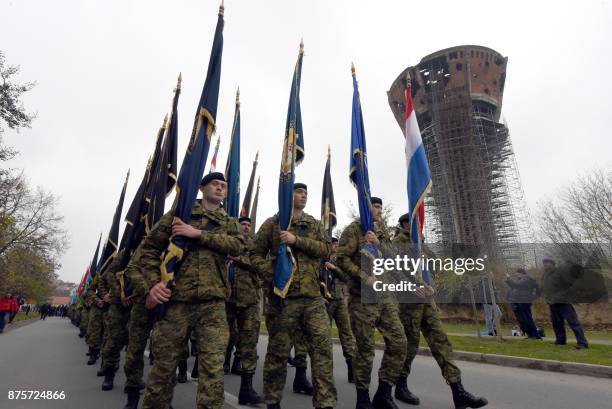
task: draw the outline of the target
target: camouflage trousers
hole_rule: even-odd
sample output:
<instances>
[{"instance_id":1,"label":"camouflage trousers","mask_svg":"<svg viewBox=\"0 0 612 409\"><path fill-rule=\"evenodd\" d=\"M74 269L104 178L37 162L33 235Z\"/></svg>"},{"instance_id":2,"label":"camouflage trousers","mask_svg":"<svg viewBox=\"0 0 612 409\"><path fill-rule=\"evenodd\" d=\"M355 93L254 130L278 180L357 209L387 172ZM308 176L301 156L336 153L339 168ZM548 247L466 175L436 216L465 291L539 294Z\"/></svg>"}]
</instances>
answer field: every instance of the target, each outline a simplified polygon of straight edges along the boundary
<instances>
[{"instance_id":1,"label":"camouflage trousers","mask_svg":"<svg viewBox=\"0 0 612 409\"><path fill-rule=\"evenodd\" d=\"M89 318L89 309L83 307L80 312L79 317L79 327L80 331L86 333L87 331L88 322Z\"/></svg>"},{"instance_id":2,"label":"camouflage trousers","mask_svg":"<svg viewBox=\"0 0 612 409\"><path fill-rule=\"evenodd\" d=\"M405 360L407 343L403 328L399 318L397 305L392 303L364 304L359 297L351 297L349 307L352 328L356 341L357 349L353 366L355 379L355 385L357 389L368 389L370 384L375 352L375 328L382 334L385 344L385 350L378 374L379 382L394 385L399 377L402 366Z\"/></svg>"},{"instance_id":3,"label":"camouflage trousers","mask_svg":"<svg viewBox=\"0 0 612 409\"><path fill-rule=\"evenodd\" d=\"M308 348L305 337L304 330L301 325L297 325L296 329L292 335L292 344L289 351L291 351L292 346L294 350L294 356L293 360L295 367L300 368L307 368L307 364Z\"/></svg>"},{"instance_id":4,"label":"camouflage trousers","mask_svg":"<svg viewBox=\"0 0 612 409\"><path fill-rule=\"evenodd\" d=\"M179 361L184 352L191 330L196 329L199 357L198 364L199 376L198 380L197 409L221 409L224 405L224 373L223 368L224 356L229 335L224 300L212 300L207 302L192 303L176 302L168 304L165 316L162 320L156 322L153 332L153 351L155 358L154 364L147 381L147 388L144 396L142 409L167 409L170 405L176 380L176 370Z\"/></svg>"},{"instance_id":5,"label":"camouflage trousers","mask_svg":"<svg viewBox=\"0 0 612 409\"><path fill-rule=\"evenodd\" d=\"M236 351L233 355L238 356L238 342L239 332L237 320L235 315L230 312L235 307L235 303L226 302L226 307L229 335L227 348L226 350L228 359L231 359L231 354L236 346Z\"/></svg>"},{"instance_id":6,"label":"camouflage trousers","mask_svg":"<svg viewBox=\"0 0 612 409\"><path fill-rule=\"evenodd\" d=\"M277 404L281 401L287 373L287 361L291 346L292 338L298 326L302 327L312 362L312 378L314 390L313 399L313 407L335 407L337 399L337 395L333 377L333 359L331 337L329 322L322 298L286 298L281 305L280 298L274 296L268 305L266 322L269 333L269 340L264 365L264 398L266 404Z\"/></svg>"},{"instance_id":7,"label":"camouflage trousers","mask_svg":"<svg viewBox=\"0 0 612 409\"><path fill-rule=\"evenodd\" d=\"M144 357L144 353L151 330L153 326L153 319L152 315L145 307L143 303L134 303L130 311L128 326L128 344L124 366L124 370L126 377L126 387L131 388L138 387L143 381Z\"/></svg>"},{"instance_id":8,"label":"camouflage trousers","mask_svg":"<svg viewBox=\"0 0 612 409\"><path fill-rule=\"evenodd\" d=\"M423 304L405 303L399 305L399 314L408 341L407 348L407 353L403 368L401 372L401 377L406 377L410 374L412 362L417 354L420 338L421 331L425 338L433 356L441 369L443 378L449 383L461 382L461 373L459 369L452 360L452 346L442 326L439 316L438 311L434 305L430 304Z\"/></svg>"},{"instance_id":9,"label":"camouflage trousers","mask_svg":"<svg viewBox=\"0 0 612 409\"><path fill-rule=\"evenodd\" d=\"M259 336L260 324L260 318L259 305L255 304L246 306L238 306L234 303L226 303L226 310L228 325L230 328L230 338L231 340L232 327L235 322L237 330L237 353L240 358L241 368L244 373L254 373L256 368L258 358L257 351L257 345Z\"/></svg>"},{"instance_id":10,"label":"camouflage trousers","mask_svg":"<svg viewBox=\"0 0 612 409\"><path fill-rule=\"evenodd\" d=\"M121 349L127 344L128 338L127 326L130 314L130 309L120 304L111 304L109 310L106 314L105 325L105 332L104 343L102 349L103 370L119 367Z\"/></svg>"},{"instance_id":11,"label":"camouflage trousers","mask_svg":"<svg viewBox=\"0 0 612 409\"><path fill-rule=\"evenodd\" d=\"M94 305L90 308L87 329L87 343L89 347L95 350L100 350L102 345L103 337L103 320L104 310Z\"/></svg>"},{"instance_id":12,"label":"camouflage trousers","mask_svg":"<svg viewBox=\"0 0 612 409\"><path fill-rule=\"evenodd\" d=\"M356 349L356 342L351 327L347 303L345 299L334 299L329 301L326 305L331 325L332 320L335 321L343 352L344 358L347 360L354 360Z\"/></svg>"}]
</instances>

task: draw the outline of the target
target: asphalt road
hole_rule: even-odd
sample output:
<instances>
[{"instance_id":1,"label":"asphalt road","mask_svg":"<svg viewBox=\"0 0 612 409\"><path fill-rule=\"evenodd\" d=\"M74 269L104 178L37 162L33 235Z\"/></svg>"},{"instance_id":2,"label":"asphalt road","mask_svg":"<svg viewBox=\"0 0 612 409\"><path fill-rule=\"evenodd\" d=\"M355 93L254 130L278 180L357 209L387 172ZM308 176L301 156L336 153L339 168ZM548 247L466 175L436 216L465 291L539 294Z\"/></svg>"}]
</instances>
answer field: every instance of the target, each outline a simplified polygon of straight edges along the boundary
<instances>
[{"instance_id":1,"label":"asphalt road","mask_svg":"<svg viewBox=\"0 0 612 409\"><path fill-rule=\"evenodd\" d=\"M33 408L122 408L125 402L125 395L122 391L125 378L121 371L117 374L114 391L103 392L100 387L102 379L95 376L98 366L85 366L87 346L77 335L78 330L66 319L50 318L0 334L0 408L28 409ZM606 379L503 367L478 363L458 362L464 374L464 386L475 393L485 395L490 401L489 408L502 409L608 409L612 407L612 382ZM420 409L444 409L453 407L449 388L445 383L433 358L417 356L409 382L411 388L421 399ZM354 386L346 382L346 370L340 347L336 345L334 351L336 365L334 369L338 396L338 408L354 408L355 402ZM175 390L173 404L174 409L195 408L196 382L190 381L186 384L179 384ZM297 395L291 392L294 369L289 367L285 394L282 404L283 408L299 409L312 407L311 398L303 395ZM9 391L64 391L65 400L9 400ZM240 382L238 376L228 375L226 379L226 408L235 407ZM259 346L260 363L254 381L255 388L261 393L262 385L262 367L268 338L262 335ZM375 369L380 364L381 352L376 352ZM371 389L373 394L377 383L375 378ZM189 360L189 371L193 364L193 359ZM411 408L400 403L400 408ZM150 369L147 362L145 370Z\"/></svg>"}]
</instances>

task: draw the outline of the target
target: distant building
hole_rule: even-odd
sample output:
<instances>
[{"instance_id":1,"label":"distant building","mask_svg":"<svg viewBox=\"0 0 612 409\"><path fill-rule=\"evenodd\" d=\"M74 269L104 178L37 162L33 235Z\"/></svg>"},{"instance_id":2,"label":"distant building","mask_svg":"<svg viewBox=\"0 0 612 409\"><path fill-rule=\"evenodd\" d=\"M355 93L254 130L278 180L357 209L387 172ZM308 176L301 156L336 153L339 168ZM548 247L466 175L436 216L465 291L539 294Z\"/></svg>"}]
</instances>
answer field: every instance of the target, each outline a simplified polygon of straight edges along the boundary
<instances>
[{"instance_id":1,"label":"distant building","mask_svg":"<svg viewBox=\"0 0 612 409\"><path fill-rule=\"evenodd\" d=\"M393 82L388 93L389 104L402 131L405 125L405 100L406 74L411 74L413 101L431 170L433 186L427 203L426 241L439 243L476 245L492 256L501 256L517 264L525 263L518 243L530 240L530 224L508 128L500 119L508 59L492 49L480 46L467 45L445 49L426 56L417 65L406 68Z\"/></svg>"}]
</instances>

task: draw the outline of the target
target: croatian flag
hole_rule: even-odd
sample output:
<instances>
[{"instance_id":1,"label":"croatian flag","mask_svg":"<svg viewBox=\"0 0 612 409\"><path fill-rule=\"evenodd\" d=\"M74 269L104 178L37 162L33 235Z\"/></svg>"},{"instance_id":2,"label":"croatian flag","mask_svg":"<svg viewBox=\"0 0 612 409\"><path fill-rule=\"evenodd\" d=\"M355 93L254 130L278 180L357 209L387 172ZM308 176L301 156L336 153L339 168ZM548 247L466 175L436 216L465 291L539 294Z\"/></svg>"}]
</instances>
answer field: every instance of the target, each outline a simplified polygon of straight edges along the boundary
<instances>
[{"instance_id":1,"label":"croatian flag","mask_svg":"<svg viewBox=\"0 0 612 409\"><path fill-rule=\"evenodd\" d=\"M409 76L407 80L406 95L405 150L407 165L407 188L411 229L411 236L412 242L416 244L416 255L419 256L421 252L421 246L423 239L422 235L424 222L424 200L432 185L431 179L431 175L414 108L411 93L411 84ZM426 273L424 278L428 278Z\"/></svg>"}]
</instances>

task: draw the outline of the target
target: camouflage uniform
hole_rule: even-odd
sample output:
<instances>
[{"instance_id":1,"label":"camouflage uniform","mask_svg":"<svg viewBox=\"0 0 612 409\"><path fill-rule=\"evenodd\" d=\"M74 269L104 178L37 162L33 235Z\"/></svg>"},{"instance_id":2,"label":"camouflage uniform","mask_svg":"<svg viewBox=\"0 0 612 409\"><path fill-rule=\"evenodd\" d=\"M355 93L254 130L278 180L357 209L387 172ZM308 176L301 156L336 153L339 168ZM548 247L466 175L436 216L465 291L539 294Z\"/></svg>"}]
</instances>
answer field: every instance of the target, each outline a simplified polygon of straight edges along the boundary
<instances>
[{"instance_id":1,"label":"camouflage uniform","mask_svg":"<svg viewBox=\"0 0 612 409\"><path fill-rule=\"evenodd\" d=\"M240 358L242 373L251 373L255 372L257 361L257 345L260 327L260 318L259 305L260 299L259 290L260 286L259 271L250 263L249 251L253 246L253 239L245 239L247 243L240 256L240 262L232 262L234 266L235 276L231 285L231 295L229 300L226 304L228 323L230 327L230 336L231 338L232 327L236 327L237 331L235 344L237 345L237 354Z\"/></svg>"},{"instance_id":2,"label":"camouflage uniform","mask_svg":"<svg viewBox=\"0 0 612 409\"><path fill-rule=\"evenodd\" d=\"M89 313L89 317L87 327L87 335L86 337L88 345L92 350L97 351L101 349L103 337L103 321L104 307L98 307L96 301L103 298L103 294L101 290L99 292L98 288L101 278L99 273L92 280L88 288L86 298L87 302L90 306Z\"/></svg>"},{"instance_id":3,"label":"camouflage uniform","mask_svg":"<svg viewBox=\"0 0 612 409\"><path fill-rule=\"evenodd\" d=\"M155 323L153 351L155 358L154 365L149 376L143 402L143 409L168 408L171 403L176 369L191 330L196 329L198 338L198 349L200 354L197 408L222 408L224 403L223 370L224 354L228 339L228 331L225 308L225 301L230 291L225 263L227 255L238 256L244 244L236 220L230 218L222 208L213 211L205 210L198 202L193 209L190 225L203 231L199 239L186 239L186 254L179 269L176 273L170 301L166 305L166 315ZM139 268L129 272L136 293L147 294L152 287L161 280L160 257L169 244L173 213L166 213L144 240L140 249Z\"/></svg>"},{"instance_id":4,"label":"camouflage uniform","mask_svg":"<svg viewBox=\"0 0 612 409\"><path fill-rule=\"evenodd\" d=\"M365 241L359 221L353 221L343 232L339 242L338 255L338 265L350 278L348 282L350 294L349 310L351 315L351 324L357 344L357 349L354 363L355 387L360 390L368 390L370 383L375 347L374 330L378 329L385 341L385 350L378 376L380 382L390 385L394 385L400 373L406 354L406 338L398 314L397 304L393 302L362 303L361 295L362 285L367 286L365 282L369 275L361 269L361 248ZM382 245L390 241L387 235L381 228L375 227L374 231Z\"/></svg>"},{"instance_id":5,"label":"camouflage uniform","mask_svg":"<svg viewBox=\"0 0 612 409\"><path fill-rule=\"evenodd\" d=\"M264 397L266 404L278 404L281 400L287 372L286 365L296 327L302 326L312 361L312 374L314 390L313 399L314 407L334 407L337 399L333 376L333 359L330 329L324 301L320 293L319 265L321 260L329 258L330 244L319 222L308 214L302 213L301 217L293 219L288 230L296 236L297 240L291 248L295 261L292 280L286 298L282 299L273 294L274 263L280 244L278 214L264 221L257 235L251 261L262 273L263 285L269 297L266 320L269 333L269 341L264 364Z\"/></svg>"},{"instance_id":6,"label":"camouflage uniform","mask_svg":"<svg viewBox=\"0 0 612 409\"><path fill-rule=\"evenodd\" d=\"M458 367L454 363L452 359L452 346L442 326L437 308L431 302L419 303L409 301L399 304L399 315L402 322L408 343L407 346L407 354L401 374L401 378L405 378L410 374L411 366L417 352L420 340L420 333L422 332L425 338L433 356L441 369L444 379L449 383L456 383L461 381L461 373ZM402 228L392 242L400 245L412 243L410 237L410 232L403 229ZM421 278L418 274L416 277L417 283L423 283Z\"/></svg>"},{"instance_id":7,"label":"camouflage uniform","mask_svg":"<svg viewBox=\"0 0 612 409\"><path fill-rule=\"evenodd\" d=\"M292 335L292 346L294 350L294 355L293 362L296 368L307 368L307 364L308 346L306 340L305 332L301 325L298 326Z\"/></svg>"},{"instance_id":8,"label":"camouflage uniform","mask_svg":"<svg viewBox=\"0 0 612 409\"><path fill-rule=\"evenodd\" d=\"M88 323L89 311L89 307L85 306L85 301L82 301L79 305L78 309L78 313L79 329L81 334L86 334Z\"/></svg>"},{"instance_id":9,"label":"camouflage uniform","mask_svg":"<svg viewBox=\"0 0 612 409\"><path fill-rule=\"evenodd\" d=\"M106 315L105 328L105 338L102 350L103 370L111 369L114 370L119 367L120 356L120 352L127 342L127 325L129 317L130 309L122 304L120 296L121 290L116 274L120 271L120 265L124 250L120 250L117 254L108 268L102 277L102 281L100 287L110 295L110 306Z\"/></svg>"},{"instance_id":10,"label":"camouflage uniform","mask_svg":"<svg viewBox=\"0 0 612 409\"><path fill-rule=\"evenodd\" d=\"M330 295L327 306L327 310L331 324L333 319L336 323L343 352L344 358L352 362L355 356L356 350L356 342L351 327L347 303L344 296L345 285L342 283L348 281L348 277L338 267L338 270L330 270L329 273L328 283L325 283ZM331 262L335 265L337 262L337 257L332 257Z\"/></svg>"}]
</instances>

